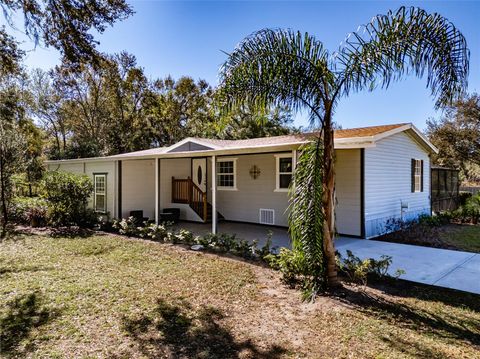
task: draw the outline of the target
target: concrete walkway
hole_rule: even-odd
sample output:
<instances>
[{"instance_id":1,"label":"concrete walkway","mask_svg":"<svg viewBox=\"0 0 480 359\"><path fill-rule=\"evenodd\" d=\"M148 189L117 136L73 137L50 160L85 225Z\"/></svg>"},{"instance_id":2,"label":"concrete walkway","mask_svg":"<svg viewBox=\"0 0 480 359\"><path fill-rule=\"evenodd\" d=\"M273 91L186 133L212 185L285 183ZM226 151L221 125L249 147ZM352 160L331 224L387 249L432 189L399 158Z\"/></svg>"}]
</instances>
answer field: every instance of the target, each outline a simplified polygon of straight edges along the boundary
<instances>
[{"instance_id":1,"label":"concrete walkway","mask_svg":"<svg viewBox=\"0 0 480 359\"><path fill-rule=\"evenodd\" d=\"M420 283L455 289L473 293L480 294L480 254L410 245L384 242L381 241L354 239L342 237L336 240L336 248L344 257L346 254L346 249L350 250L355 255L363 259L370 258L379 259L381 255L387 255L392 257L392 264L389 270L390 274L394 274L397 269L403 269L406 273L399 278Z\"/></svg>"}]
</instances>

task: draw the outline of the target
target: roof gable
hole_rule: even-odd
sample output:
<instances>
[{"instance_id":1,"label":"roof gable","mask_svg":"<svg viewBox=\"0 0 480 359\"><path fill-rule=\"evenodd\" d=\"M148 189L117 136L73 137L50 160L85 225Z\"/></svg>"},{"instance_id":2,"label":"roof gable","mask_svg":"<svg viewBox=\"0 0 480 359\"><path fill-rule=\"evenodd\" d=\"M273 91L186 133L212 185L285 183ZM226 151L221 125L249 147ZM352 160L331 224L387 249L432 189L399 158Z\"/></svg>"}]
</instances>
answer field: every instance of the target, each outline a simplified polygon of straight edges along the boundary
<instances>
[{"instance_id":1,"label":"roof gable","mask_svg":"<svg viewBox=\"0 0 480 359\"><path fill-rule=\"evenodd\" d=\"M208 140L192 138L187 138L169 147L166 151L167 153L182 152L200 151L213 150L218 149L218 147L209 143Z\"/></svg>"}]
</instances>

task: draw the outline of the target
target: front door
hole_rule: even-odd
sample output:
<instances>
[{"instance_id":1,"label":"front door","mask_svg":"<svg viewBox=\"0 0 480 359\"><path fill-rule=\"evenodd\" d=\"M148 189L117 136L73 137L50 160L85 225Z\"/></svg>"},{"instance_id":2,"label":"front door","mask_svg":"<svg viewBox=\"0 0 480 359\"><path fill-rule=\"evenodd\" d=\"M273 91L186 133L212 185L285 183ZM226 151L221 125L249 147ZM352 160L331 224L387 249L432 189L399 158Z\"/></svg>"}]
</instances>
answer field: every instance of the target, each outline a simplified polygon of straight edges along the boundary
<instances>
[{"instance_id":1,"label":"front door","mask_svg":"<svg viewBox=\"0 0 480 359\"><path fill-rule=\"evenodd\" d=\"M192 159L192 177L193 183L199 187L203 192L206 192L207 184L207 159L205 158L201 158L197 159Z\"/></svg>"}]
</instances>

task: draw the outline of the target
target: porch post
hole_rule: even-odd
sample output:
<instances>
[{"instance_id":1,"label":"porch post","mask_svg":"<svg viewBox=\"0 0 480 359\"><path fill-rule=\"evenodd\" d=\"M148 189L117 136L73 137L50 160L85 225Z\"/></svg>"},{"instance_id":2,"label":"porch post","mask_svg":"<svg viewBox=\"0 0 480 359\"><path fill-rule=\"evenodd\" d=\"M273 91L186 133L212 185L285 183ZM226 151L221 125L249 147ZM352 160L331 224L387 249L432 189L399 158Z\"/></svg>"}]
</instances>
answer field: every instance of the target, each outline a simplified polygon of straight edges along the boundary
<instances>
[{"instance_id":1,"label":"porch post","mask_svg":"<svg viewBox=\"0 0 480 359\"><path fill-rule=\"evenodd\" d=\"M215 234L217 233L217 220L216 199L216 157L214 154L212 157L212 188L211 192L212 198L212 233Z\"/></svg>"},{"instance_id":2,"label":"porch post","mask_svg":"<svg viewBox=\"0 0 480 359\"><path fill-rule=\"evenodd\" d=\"M155 164L154 168L155 172L155 223L159 225L159 159L155 157Z\"/></svg>"},{"instance_id":3,"label":"porch post","mask_svg":"<svg viewBox=\"0 0 480 359\"><path fill-rule=\"evenodd\" d=\"M293 150L292 151L292 170L295 171L297 163L297 150L295 149Z\"/></svg>"}]
</instances>

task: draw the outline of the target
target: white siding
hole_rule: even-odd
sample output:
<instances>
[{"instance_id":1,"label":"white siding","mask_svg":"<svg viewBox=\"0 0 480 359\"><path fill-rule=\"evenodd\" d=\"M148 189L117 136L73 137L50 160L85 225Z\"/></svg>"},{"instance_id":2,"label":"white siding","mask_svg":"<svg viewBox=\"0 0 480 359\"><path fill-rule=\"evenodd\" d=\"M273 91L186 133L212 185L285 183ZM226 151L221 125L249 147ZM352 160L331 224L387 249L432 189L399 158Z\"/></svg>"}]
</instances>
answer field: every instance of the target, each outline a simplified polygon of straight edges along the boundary
<instances>
[{"instance_id":1,"label":"white siding","mask_svg":"<svg viewBox=\"0 0 480 359\"><path fill-rule=\"evenodd\" d=\"M122 162L122 217L127 218L132 210L143 210L143 215L151 219L155 219L155 165L154 160L128 160Z\"/></svg>"},{"instance_id":2,"label":"white siding","mask_svg":"<svg viewBox=\"0 0 480 359\"><path fill-rule=\"evenodd\" d=\"M379 141L376 147L365 149L365 204L366 236L370 237L380 235L386 231L385 224L388 219L397 218L411 219L423 213L430 213L430 160L427 152L411 137L405 133L399 133ZM424 160L423 192L411 193L411 162L412 158ZM408 204L408 209L401 210L401 202Z\"/></svg>"},{"instance_id":3,"label":"white siding","mask_svg":"<svg viewBox=\"0 0 480 359\"><path fill-rule=\"evenodd\" d=\"M361 236L361 222L362 218L361 213L361 150L356 149L350 150L335 150L336 160L335 164L336 178L335 188L336 190L336 231L340 234L346 235Z\"/></svg>"},{"instance_id":4,"label":"white siding","mask_svg":"<svg viewBox=\"0 0 480 359\"><path fill-rule=\"evenodd\" d=\"M66 172L74 173L79 174L83 174L84 172L84 162L79 162L75 163L64 163L56 165L57 164L51 164L48 166L48 170L51 171L57 171L55 170Z\"/></svg>"},{"instance_id":5,"label":"white siding","mask_svg":"<svg viewBox=\"0 0 480 359\"><path fill-rule=\"evenodd\" d=\"M276 184L276 158L274 154L260 154L256 155L251 155L231 156L236 159L236 179L237 190L217 190L217 210L224 216L226 220L259 223L260 209L273 209L275 212L275 225L282 226L288 226L288 216L287 212L289 201L287 192L275 192ZM253 165L257 166L261 172L257 179L253 179L249 173ZM211 188L211 181L213 177L211 171L211 160L209 159L207 165L208 171L209 191ZM211 199L211 193L209 193L207 198ZM229 157L218 157L224 159Z\"/></svg>"}]
</instances>

